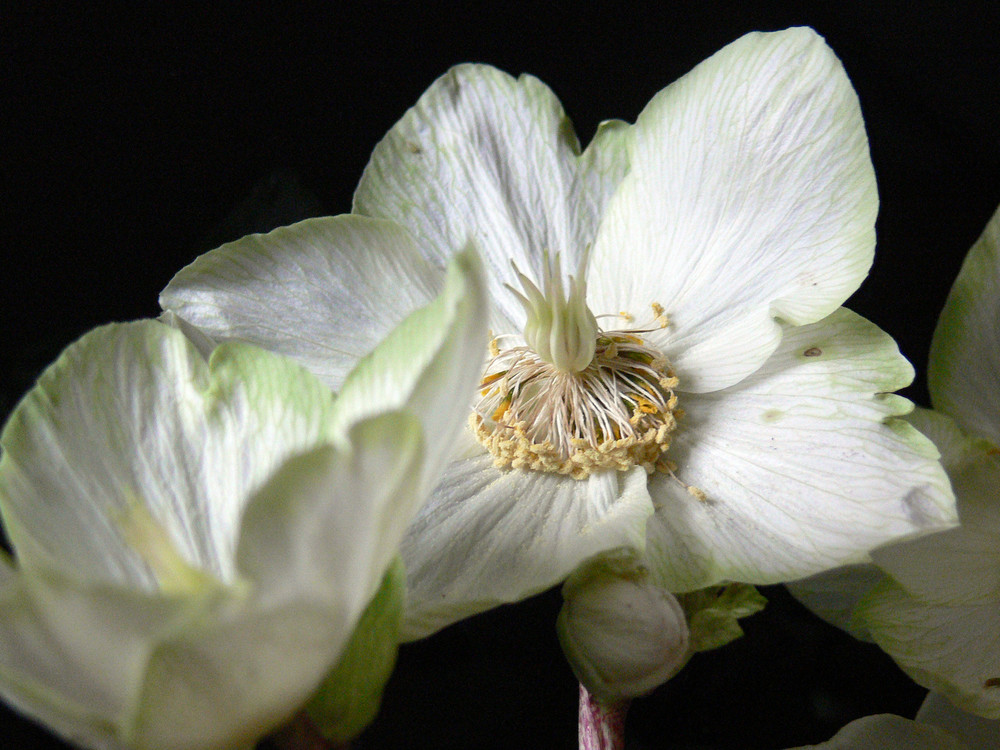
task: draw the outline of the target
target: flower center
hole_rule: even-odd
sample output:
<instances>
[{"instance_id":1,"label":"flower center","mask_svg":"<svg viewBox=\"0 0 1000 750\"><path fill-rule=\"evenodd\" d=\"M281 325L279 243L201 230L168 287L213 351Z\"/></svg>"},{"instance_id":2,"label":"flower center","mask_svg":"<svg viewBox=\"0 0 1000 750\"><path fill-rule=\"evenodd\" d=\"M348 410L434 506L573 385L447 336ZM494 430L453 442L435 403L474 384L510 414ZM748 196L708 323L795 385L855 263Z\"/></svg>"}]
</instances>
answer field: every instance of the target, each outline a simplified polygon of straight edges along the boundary
<instances>
[{"instance_id":1,"label":"flower center","mask_svg":"<svg viewBox=\"0 0 1000 750\"><path fill-rule=\"evenodd\" d=\"M671 474L676 467L664 457L680 414L674 389L679 383L665 358L641 337L656 328L601 331L585 302L586 284L569 277L569 294L564 296L557 269L546 260L542 291L518 271L525 294L516 292L528 315L524 336L526 345L501 350L498 338L491 343L492 356L481 383L480 399L469 421L478 440L493 454L495 466L552 472L580 479L600 470L625 470L640 464L651 474L656 468ZM655 327L668 325L662 307L654 303Z\"/></svg>"}]
</instances>

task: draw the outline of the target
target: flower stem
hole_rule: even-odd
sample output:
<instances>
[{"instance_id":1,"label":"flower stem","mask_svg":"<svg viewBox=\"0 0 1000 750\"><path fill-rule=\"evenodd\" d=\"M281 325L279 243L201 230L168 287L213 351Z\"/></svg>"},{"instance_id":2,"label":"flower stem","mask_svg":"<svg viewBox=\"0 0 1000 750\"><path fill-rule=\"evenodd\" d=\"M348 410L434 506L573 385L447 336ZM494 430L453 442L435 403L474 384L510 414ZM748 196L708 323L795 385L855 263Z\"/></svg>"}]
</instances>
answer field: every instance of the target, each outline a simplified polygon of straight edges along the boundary
<instances>
[{"instance_id":1,"label":"flower stem","mask_svg":"<svg viewBox=\"0 0 1000 750\"><path fill-rule=\"evenodd\" d=\"M578 736L579 740L579 750L624 750L624 732L625 718L629 704L628 700L610 704L601 703L588 692L581 683L579 693Z\"/></svg>"}]
</instances>

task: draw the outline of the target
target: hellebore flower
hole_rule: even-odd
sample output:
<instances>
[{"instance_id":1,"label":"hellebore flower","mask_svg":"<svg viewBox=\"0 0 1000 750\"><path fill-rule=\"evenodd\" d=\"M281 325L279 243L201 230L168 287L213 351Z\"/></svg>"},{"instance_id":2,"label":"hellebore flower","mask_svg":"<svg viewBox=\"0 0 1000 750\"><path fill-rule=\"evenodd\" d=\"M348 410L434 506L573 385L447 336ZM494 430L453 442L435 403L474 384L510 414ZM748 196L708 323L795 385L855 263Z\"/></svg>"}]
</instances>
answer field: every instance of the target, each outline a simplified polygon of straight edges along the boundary
<instances>
[{"instance_id":1,"label":"hellebore flower","mask_svg":"<svg viewBox=\"0 0 1000 750\"><path fill-rule=\"evenodd\" d=\"M1000 460L1000 405L995 396L1000 386L1000 208L967 255L942 312L931 345L928 380L934 410L918 409L908 419L936 443L954 488L961 526L926 537L888 546L872 554L877 567L849 568L810 579L792 588L793 593L822 616L860 636L874 640L917 682L942 694L960 708L989 719L1000 719ZM994 732L1000 738L999 721Z\"/></svg>"},{"instance_id":2,"label":"hellebore flower","mask_svg":"<svg viewBox=\"0 0 1000 750\"><path fill-rule=\"evenodd\" d=\"M861 284L873 257L877 193L858 101L838 60L812 30L794 29L740 38L654 97L633 125L605 122L583 152L555 95L535 77L514 78L487 66L460 65L435 82L377 146L355 194L354 213L398 221L414 235L414 251L387 259L322 253L302 242L294 253L278 237L223 246L180 272L161 295L161 305L216 340L245 338L296 357L336 387L337 378L404 306L424 299L436 269L470 238L482 252L494 301L492 355L469 405L470 427L453 445L453 459L403 542L408 575L407 636L419 637L475 612L543 590L595 555L623 547L646 551L646 568L669 591L689 591L725 581L775 583L862 559L879 543L952 525L953 501L931 444L898 418L911 404L889 393L910 382L912 371L887 335L839 305Z\"/></svg>"},{"instance_id":3,"label":"hellebore flower","mask_svg":"<svg viewBox=\"0 0 1000 750\"><path fill-rule=\"evenodd\" d=\"M463 426L464 404L452 405L451 394L474 388L485 345L485 291L476 259L464 252L454 259L445 291L433 304L417 311L355 368L337 399L314 375L288 359L237 341L220 345L207 361L183 333L155 320L97 328L69 347L16 407L1 435L0 511L17 559L0 559L0 693L11 704L73 742L95 748L246 748L302 707L336 661L398 552L400 539L430 485L443 448L422 436L429 425L445 436Z\"/></svg>"}]
</instances>

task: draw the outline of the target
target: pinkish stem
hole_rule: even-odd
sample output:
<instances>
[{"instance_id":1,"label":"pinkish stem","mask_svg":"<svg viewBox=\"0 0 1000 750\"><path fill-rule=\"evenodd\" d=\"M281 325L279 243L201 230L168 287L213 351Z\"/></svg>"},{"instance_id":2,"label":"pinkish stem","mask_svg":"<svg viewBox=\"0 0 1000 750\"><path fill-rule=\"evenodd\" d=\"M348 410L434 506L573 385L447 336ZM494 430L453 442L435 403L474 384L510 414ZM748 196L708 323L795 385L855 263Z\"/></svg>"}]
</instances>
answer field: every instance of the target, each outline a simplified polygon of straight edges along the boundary
<instances>
[{"instance_id":1,"label":"pinkish stem","mask_svg":"<svg viewBox=\"0 0 1000 750\"><path fill-rule=\"evenodd\" d=\"M603 704L590 694L581 683L579 694L578 734L579 738L579 750L624 750L624 732L625 718L629 704L628 700L610 704Z\"/></svg>"}]
</instances>

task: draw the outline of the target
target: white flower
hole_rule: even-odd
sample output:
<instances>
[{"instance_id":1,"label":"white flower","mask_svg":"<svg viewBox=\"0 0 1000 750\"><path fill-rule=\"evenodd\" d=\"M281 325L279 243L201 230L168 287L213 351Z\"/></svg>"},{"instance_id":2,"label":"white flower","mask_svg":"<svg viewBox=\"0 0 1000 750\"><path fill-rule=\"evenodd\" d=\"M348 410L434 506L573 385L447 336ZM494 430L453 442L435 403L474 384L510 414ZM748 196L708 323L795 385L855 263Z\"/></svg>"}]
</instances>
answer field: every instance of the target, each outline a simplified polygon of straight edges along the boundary
<instances>
[{"instance_id":1,"label":"white flower","mask_svg":"<svg viewBox=\"0 0 1000 750\"><path fill-rule=\"evenodd\" d=\"M951 525L954 505L931 444L898 418L911 404L889 393L908 383L913 373L887 335L839 305L858 287L872 261L877 195L858 101L837 59L813 31L797 29L742 37L653 98L634 125L605 122L583 153L556 98L537 78L509 76L487 66L458 66L436 82L377 146L355 195L355 213L400 221L414 235L415 249L385 257L326 253L303 242L293 253L271 247L267 238L223 247L184 269L161 294L162 306L217 339L246 338L299 358L332 385L393 319L433 290L435 270L471 237L483 253L494 298L494 353L469 411L472 428L455 441L453 461L403 543L408 572L408 635L415 638L477 611L530 595L561 580L584 560L616 547L646 548L647 568L671 591L691 590L728 580L764 583L786 580L866 557L870 549L886 541Z\"/></svg>"},{"instance_id":2,"label":"white flower","mask_svg":"<svg viewBox=\"0 0 1000 750\"><path fill-rule=\"evenodd\" d=\"M15 409L1 436L0 508L17 560L0 559L0 692L7 701L73 742L96 748L245 748L301 707L336 661L394 557L404 530L426 494L443 451L423 438L425 425L444 435L462 427L463 405L449 406L452 392L474 388L484 337L485 294L474 257L458 255L442 297L412 315L349 376L338 399L313 374L283 357L240 343L221 344L207 361L182 333L155 320L96 328L65 351Z\"/></svg>"},{"instance_id":3,"label":"white flower","mask_svg":"<svg viewBox=\"0 0 1000 750\"><path fill-rule=\"evenodd\" d=\"M955 490L961 527L887 547L872 554L879 568L849 569L804 582L792 591L820 614L879 644L917 682L943 694L961 709L995 720L1000 718L1000 440L1000 403L995 396L1000 386L1000 208L966 258L942 312L932 343L928 372L932 402L936 411L917 409L909 420L936 443ZM824 607L819 595L836 605ZM1000 721L995 732L1000 743Z\"/></svg>"}]
</instances>

